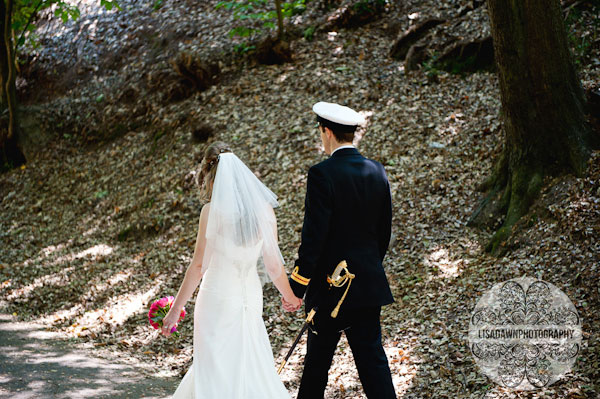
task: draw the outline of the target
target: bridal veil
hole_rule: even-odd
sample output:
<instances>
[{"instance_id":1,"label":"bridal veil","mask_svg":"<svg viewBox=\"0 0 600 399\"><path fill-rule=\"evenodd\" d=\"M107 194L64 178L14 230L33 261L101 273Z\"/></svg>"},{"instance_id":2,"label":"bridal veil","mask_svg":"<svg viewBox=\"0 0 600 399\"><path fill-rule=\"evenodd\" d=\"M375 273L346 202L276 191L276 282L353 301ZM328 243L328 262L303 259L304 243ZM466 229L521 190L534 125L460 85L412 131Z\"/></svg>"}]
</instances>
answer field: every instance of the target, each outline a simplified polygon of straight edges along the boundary
<instances>
[{"instance_id":1,"label":"bridal veil","mask_svg":"<svg viewBox=\"0 0 600 399\"><path fill-rule=\"evenodd\" d=\"M278 206L277 198L233 152L220 153L212 191L206 234L206 245L201 270L206 271L214 261L214 257L219 255L219 248L223 248L218 241L223 240L228 241L236 247L243 248L254 248L262 243L262 254L263 262L259 262L260 267L264 266L268 275L274 280L284 272L283 265L284 261L278 246L277 237L277 226L273 208ZM261 279L264 285L264 275ZM263 274L259 269L259 275Z\"/></svg>"}]
</instances>

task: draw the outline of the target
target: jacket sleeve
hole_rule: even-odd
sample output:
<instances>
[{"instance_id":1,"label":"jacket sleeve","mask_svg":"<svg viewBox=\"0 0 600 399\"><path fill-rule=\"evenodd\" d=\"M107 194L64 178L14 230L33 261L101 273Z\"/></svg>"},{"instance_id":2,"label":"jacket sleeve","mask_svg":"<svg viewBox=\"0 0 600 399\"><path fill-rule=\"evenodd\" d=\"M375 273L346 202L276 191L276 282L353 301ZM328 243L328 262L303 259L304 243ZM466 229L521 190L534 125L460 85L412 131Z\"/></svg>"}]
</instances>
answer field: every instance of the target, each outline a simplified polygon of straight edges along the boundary
<instances>
[{"instance_id":1,"label":"jacket sleeve","mask_svg":"<svg viewBox=\"0 0 600 399\"><path fill-rule=\"evenodd\" d=\"M304 219L301 237L301 243L298 252L298 258L295 262L295 267L289 280L292 290L297 297L302 298L313 275L319 259L323 251L325 243L329 230L333 204L332 199L332 189L330 183L320 170L313 166L309 170L307 180L307 185L305 201L305 210Z\"/></svg>"},{"instance_id":2,"label":"jacket sleeve","mask_svg":"<svg viewBox=\"0 0 600 399\"><path fill-rule=\"evenodd\" d=\"M385 181L386 188L384 194L383 204L382 209L382 213L380 217L379 226L379 250L382 263L387 251L391 236L392 211L391 192L390 186L385 171L382 166L382 171Z\"/></svg>"}]
</instances>

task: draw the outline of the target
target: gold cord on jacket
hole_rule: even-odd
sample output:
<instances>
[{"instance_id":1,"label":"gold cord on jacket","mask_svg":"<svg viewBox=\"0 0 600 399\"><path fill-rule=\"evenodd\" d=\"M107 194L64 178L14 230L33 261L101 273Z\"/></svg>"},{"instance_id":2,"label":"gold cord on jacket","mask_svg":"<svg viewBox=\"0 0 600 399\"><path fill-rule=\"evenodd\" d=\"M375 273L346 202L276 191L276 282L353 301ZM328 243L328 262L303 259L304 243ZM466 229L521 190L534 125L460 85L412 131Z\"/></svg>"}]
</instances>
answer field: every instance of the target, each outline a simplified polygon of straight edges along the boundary
<instances>
[{"instance_id":1,"label":"gold cord on jacket","mask_svg":"<svg viewBox=\"0 0 600 399\"><path fill-rule=\"evenodd\" d=\"M327 276L327 281L330 285L338 288L343 286L347 284L346 289L343 295L334 309L331 313L331 318L336 318L339 312L341 305L345 299L349 289L352 281L355 277L355 275L349 272L346 261L342 260L336 267L332 276ZM345 273L341 275L343 270Z\"/></svg>"}]
</instances>

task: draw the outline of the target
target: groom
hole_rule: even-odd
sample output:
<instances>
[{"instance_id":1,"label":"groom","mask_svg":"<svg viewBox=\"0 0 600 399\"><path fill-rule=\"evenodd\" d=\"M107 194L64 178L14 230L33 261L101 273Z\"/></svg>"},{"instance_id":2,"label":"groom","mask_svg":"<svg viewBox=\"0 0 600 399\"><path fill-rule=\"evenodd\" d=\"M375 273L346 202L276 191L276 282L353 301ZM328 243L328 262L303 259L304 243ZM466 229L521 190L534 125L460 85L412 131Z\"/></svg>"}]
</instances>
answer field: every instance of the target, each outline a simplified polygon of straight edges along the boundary
<instances>
[{"instance_id":1,"label":"groom","mask_svg":"<svg viewBox=\"0 0 600 399\"><path fill-rule=\"evenodd\" d=\"M305 299L306 313L318 305L313 327L309 331L304 369L297 399L319 399L323 398L334 353L342 331L346 334L366 396L370 399L391 399L396 397L386 355L382 347L380 317L381 306L394 302L382 264L389 243L391 231L391 197L389 183L382 164L363 157L352 144L356 128L363 120L362 116L350 108L333 103L319 102L313 106L325 152L332 157L310 168L308 172L302 239L290 284L296 296ZM338 288L329 289L327 277L341 260L347 261L349 271L356 275L336 319L329 315L339 299ZM291 310L289 304L284 303L285 310Z\"/></svg>"}]
</instances>

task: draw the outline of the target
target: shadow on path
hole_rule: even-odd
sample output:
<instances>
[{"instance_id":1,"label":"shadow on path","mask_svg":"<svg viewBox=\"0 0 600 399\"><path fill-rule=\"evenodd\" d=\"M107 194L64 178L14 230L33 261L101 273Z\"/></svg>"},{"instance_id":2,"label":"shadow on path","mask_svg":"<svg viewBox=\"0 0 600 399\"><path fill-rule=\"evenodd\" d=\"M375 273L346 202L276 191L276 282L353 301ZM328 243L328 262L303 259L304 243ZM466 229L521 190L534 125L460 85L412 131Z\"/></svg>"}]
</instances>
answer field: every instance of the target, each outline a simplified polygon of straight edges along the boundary
<instances>
[{"instance_id":1,"label":"shadow on path","mask_svg":"<svg viewBox=\"0 0 600 399\"><path fill-rule=\"evenodd\" d=\"M111 398L115 399L170 398L180 380L148 376L146 371L116 361L112 362L93 355L87 350L73 348L68 341L56 339L40 325L27 322L18 322L10 315L0 314L0 398L25 399L34 398L55 399Z\"/></svg>"}]
</instances>

